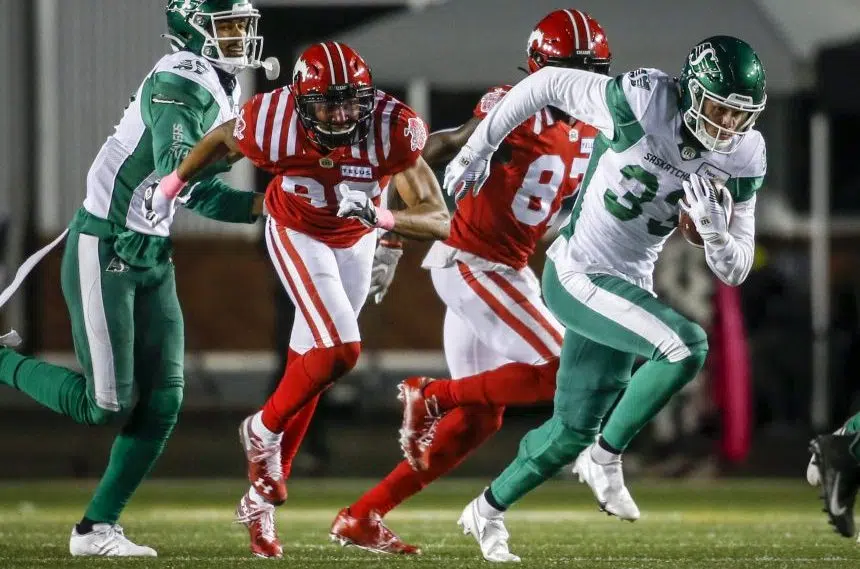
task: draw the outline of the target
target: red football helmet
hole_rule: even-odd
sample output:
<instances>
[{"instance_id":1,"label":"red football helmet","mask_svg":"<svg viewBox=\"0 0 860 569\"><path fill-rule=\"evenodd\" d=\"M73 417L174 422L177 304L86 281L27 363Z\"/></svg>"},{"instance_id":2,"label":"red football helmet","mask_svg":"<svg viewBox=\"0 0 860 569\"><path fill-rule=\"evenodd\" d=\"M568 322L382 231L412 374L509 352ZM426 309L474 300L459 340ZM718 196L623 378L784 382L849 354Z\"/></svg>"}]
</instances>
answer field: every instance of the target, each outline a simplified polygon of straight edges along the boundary
<instances>
[{"instance_id":1,"label":"red football helmet","mask_svg":"<svg viewBox=\"0 0 860 569\"><path fill-rule=\"evenodd\" d=\"M376 92L369 67L361 56L353 49L345 44L330 41L312 45L300 55L293 70L292 91L295 95L299 116L310 138L324 147L331 148L356 144L368 135L376 102Z\"/></svg>"},{"instance_id":2,"label":"red football helmet","mask_svg":"<svg viewBox=\"0 0 860 569\"><path fill-rule=\"evenodd\" d=\"M602 27L593 17L582 11L573 9L561 9L552 12L541 20L536 26L529 37L527 47L529 73L546 66L566 67L608 74L611 61L611 54L607 38Z\"/></svg>"}]
</instances>

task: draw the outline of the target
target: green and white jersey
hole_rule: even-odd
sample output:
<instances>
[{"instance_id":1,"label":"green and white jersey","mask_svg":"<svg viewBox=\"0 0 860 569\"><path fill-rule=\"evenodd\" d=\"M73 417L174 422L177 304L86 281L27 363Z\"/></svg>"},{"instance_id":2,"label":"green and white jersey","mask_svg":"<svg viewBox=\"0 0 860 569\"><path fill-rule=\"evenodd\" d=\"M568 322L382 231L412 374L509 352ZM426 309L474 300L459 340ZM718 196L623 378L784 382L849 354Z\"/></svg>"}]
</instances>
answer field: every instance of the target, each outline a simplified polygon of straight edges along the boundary
<instances>
[{"instance_id":1,"label":"green and white jersey","mask_svg":"<svg viewBox=\"0 0 860 569\"><path fill-rule=\"evenodd\" d=\"M169 234L170 223L161 223L153 229L143 218L141 208L143 192L173 170L201 137L218 125L237 116L240 91L237 81L229 93L225 91L216 72L209 61L190 52L181 51L164 56L146 77L132 98L113 134L107 139L90 167L87 178L87 193L83 206L92 215L142 234L164 236Z\"/></svg>"},{"instance_id":2,"label":"green and white jersey","mask_svg":"<svg viewBox=\"0 0 860 569\"><path fill-rule=\"evenodd\" d=\"M758 131L749 131L732 154L705 152L683 125L675 79L656 69L641 69L613 78L567 69L546 68L523 81L504 98L520 95L499 111L493 124L481 125L468 144L479 152L494 145L507 127L534 106L554 105L600 130L569 221L547 253L560 271L615 275L650 291L654 264L664 244L677 225L683 181L694 173L725 182L736 204L730 230L733 239L726 251L706 251L709 265L724 281L736 284L744 279L752 262L755 192L761 187L766 169L765 141ZM491 114L484 122L495 118Z\"/></svg>"}]
</instances>

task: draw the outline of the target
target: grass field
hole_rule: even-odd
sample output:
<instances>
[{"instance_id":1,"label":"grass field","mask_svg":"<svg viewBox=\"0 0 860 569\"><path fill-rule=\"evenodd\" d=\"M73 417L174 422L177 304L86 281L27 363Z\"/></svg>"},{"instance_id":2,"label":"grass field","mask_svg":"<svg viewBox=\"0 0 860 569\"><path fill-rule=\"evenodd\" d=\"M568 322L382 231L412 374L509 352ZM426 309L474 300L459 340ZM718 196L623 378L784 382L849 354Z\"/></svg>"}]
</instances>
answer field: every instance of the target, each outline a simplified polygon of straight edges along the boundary
<instances>
[{"instance_id":1,"label":"grass field","mask_svg":"<svg viewBox=\"0 0 860 569\"><path fill-rule=\"evenodd\" d=\"M413 566L458 568L487 567L473 539L460 534L455 523L461 509L482 487L482 481L455 479L438 483L389 516L389 525L406 539L423 545L425 554L416 559L380 556L330 543L326 532L336 511L356 498L371 481L322 479L291 482L289 503L279 511L279 528L286 555L282 561L257 560L248 553L244 527L231 524L233 504L245 487L240 481L181 482L153 480L144 486L122 519L127 535L160 551L158 560L97 560L68 557L68 534L86 502L92 485L66 482L0 483L0 568L21 569L55 567L119 567L202 568L248 567L254 564L285 564L291 569L334 567ZM731 569L750 568L860 568L860 545L835 535L827 524L814 490L800 483L761 480L696 483L669 481L653 482L633 481L630 486L644 514L634 525L598 513L585 486L558 480L539 489L508 514L512 550L523 557L523 566L622 569L659 568Z\"/></svg>"}]
</instances>

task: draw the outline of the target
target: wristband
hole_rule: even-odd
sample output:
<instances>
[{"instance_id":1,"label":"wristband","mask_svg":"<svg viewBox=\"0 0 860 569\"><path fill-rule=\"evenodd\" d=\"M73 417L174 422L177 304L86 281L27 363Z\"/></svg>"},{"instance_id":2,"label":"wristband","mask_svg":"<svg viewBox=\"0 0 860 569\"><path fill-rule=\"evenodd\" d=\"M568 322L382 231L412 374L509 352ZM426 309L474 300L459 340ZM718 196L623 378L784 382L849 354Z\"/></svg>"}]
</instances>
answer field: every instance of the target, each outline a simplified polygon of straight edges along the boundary
<instances>
[{"instance_id":1,"label":"wristband","mask_svg":"<svg viewBox=\"0 0 860 569\"><path fill-rule=\"evenodd\" d=\"M169 199L175 198L187 184L187 182L181 180L175 170L162 179L159 185L164 195Z\"/></svg>"},{"instance_id":2,"label":"wristband","mask_svg":"<svg viewBox=\"0 0 860 569\"><path fill-rule=\"evenodd\" d=\"M393 229L395 225L395 220L392 211L381 207L376 207L376 211L377 217L376 227L389 231Z\"/></svg>"}]
</instances>

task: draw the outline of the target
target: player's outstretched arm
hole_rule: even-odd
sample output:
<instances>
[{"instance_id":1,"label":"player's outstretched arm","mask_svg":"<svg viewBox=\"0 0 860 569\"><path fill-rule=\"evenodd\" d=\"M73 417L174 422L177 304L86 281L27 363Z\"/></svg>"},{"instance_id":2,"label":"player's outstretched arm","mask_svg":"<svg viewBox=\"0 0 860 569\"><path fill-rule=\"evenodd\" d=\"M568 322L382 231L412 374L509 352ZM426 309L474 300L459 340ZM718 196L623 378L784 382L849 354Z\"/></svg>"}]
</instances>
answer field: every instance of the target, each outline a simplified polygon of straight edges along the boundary
<instances>
[{"instance_id":1,"label":"player's outstretched arm","mask_svg":"<svg viewBox=\"0 0 860 569\"><path fill-rule=\"evenodd\" d=\"M546 67L524 78L516 85L493 107L468 140L467 145L475 152L484 157L495 151L507 135L532 115L547 106L556 107L574 118L592 125L612 138L613 120L606 98L607 85L614 79L604 75L581 70L555 67Z\"/></svg>"},{"instance_id":2,"label":"player's outstretched arm","mask_svg":"<svg viewBox=\"0 0 860 569\"><path fill-rule=\"evenodd\" d=\"M420 240L443 240L448 238L450 230L450 217L440 188L435 175L425 160L419 157L413 165L393 176L392 184L405 205L405 209L392 212L394 224L390 230L406 238Z\"/></svg>"},{"instance_id":3,"label":"player's outstretched arm","mask_svg":"<svg viewBox=\"0 0 860 569\"><path fill-rule=\"evenodd\" d=\"M456 128L442 130L431 133L421 155L431 168L441 168L453 159L481 122L482 118L473 117L462 125Z\"/></svg>"}]
</instances>

